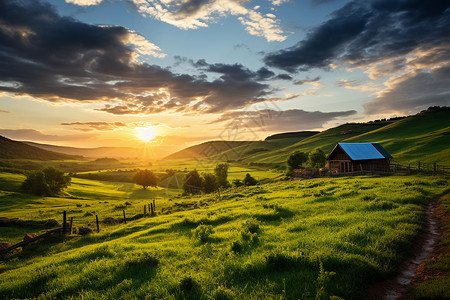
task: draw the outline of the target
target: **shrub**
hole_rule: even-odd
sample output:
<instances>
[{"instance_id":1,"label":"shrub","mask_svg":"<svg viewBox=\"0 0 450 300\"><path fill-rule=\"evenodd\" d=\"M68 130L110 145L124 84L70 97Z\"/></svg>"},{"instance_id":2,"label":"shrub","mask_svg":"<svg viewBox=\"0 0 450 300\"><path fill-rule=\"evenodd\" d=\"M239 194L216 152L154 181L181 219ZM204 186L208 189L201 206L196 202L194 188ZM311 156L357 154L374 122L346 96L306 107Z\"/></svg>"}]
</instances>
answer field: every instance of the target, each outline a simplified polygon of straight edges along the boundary
<instances>
[{"instance_id":1,"label":"shrub","mask_svg":"<svg viewBox=\"0 0 450 300\"><path fill-rule=\"evenodd\" d=\"M303 163L304 163L308 160L308 156L306 153L297 150L290 154L287 160L287 171L286 176L291 176L293 172L294 169L297 169L301 167Z\"/></svg>"},{"instance_id":2,"label":"shrub","mask_svg":"<svg viewBox=\"0 0 450 300\"><path fill-rule=\"evenodd\" d=\"M179 286L180 291L182 295L181 299L200 299L202 295L202 293L200 285L193 279L189 276L182 279Z\"/></svg>"},{"instance_id":3,"label":"shrub","mask_svg":"<svg viewBox=\"0 0 450 300\"><path fill-rule=\"evenodd\" d=\"M238 241L236 241L232 243L231 247L231 251L235 253L241 253L243 249L243 245Z\"/></svg>"},{"instance_id":4,"label":"shrub","mask_svg":"<svg viewBox=\"0 0 450 300\"><path fill-rule=\"evenodd\" d=\"M203 181L199 174L196 170L190 172L185 176L183 184L183 188L186 194L200 194L202 189L203 183Z\"/></svg>"},{"instance_id":5,"label":"shrub","mask_svg":"<svg viewBox=\"0 0 450 300\"><path fill-rule=\"evenodd\" d=\"M207 173L203 175L203 192L207 194L213 193L216 190L217 186L216 177L215 175L210 173Z\"/></svg>"},{"instance_id":6,"label":"shrub","mask_svg":"<svg viewBox=\"0 0 450 300\"><path fill-rule=\"evenodd\" d=\"M326 155L321 148L318 148L314 150L309 154L309 158L308 163L311 167L316 168L322 168L325 166L326 160Z\"/></svg>"},{"instance_id":7,"label":"shrub","mask_svg":"<svg viewBox=\"0 0 450 300\"><path fill-rule=\"evenodd\" d=\"M234 179L232 182L232 183L235 187L239 187L244 185L244 183L242 181L238 179Z\"/></svg>"},{"instance_id":8,"label":"shrub","mask_svg":"<svg viewBox=\"0 0 450 300\"><path fill-rule=\"evenodd\" d=\"M204 243L208 241L210 235L213 234L214 231L212 226L210 225L202 225L204 224L200 225L196 228L192 230L193 236L201 242Z\"/></svg>"},{"instance_id":9,"label":"shrub","mask_svg":"<svg viewBox=\"0 0 450 300\"><path fill-rule=\"evenodd\" d=\"M280 253L270 253L266 258L266 263L269 268L274 269L283 269L291 265L293 261L293 259L292 258Z\"/></svg>"},{"instance_id":10,"label":"shrub","mask_svg":"<svg viewBox=\"0 0 450 300\"><path fill-rule=\"evenodd\" d=\"M252 177L249 173L247 173L243 181L243 184L246 186L253 186L257 184L257 180Z\"/></svg>"},{"instance_id":11,"label":"shrub","mask_svg":"<svg viewBox=\"0 0 450 300\"><path fill-rule=\"evenodd\" d=\"M253 218L250 218L246 220L243 225L243 229L250 232L251 233L257 233L260 229L260 222L257 220Z\"/></svg>"}]
</instances>

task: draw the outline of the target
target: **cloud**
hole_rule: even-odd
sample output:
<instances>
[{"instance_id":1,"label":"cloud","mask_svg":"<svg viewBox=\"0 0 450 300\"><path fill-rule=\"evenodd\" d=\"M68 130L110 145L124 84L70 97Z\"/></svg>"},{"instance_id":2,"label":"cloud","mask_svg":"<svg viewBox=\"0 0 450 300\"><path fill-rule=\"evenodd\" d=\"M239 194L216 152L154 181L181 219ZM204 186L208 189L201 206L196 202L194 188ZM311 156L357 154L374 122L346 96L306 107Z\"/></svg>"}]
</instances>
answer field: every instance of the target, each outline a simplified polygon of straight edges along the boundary
<instances>
[{"instance_id":1,"label":"cloud","mask_svg":"<svg viewBox=\"0 0 450 300\"><path fill-rule=\"evenodd\" d=\"M432 1L408 0L392 1L384 0L370 2L356 1L349 3L332 14L330 19L312 30L306 38L290 48L266 55L264 59L267 65L280 68L291 72L307 70L314 68L329 68L330 64L345 63L353 67L367 67L371 64L395 58L400 58L420 49L426 51L439 46L448 49L450 44L448 37L450 33L450 9L447 1L436 0Z\"/></svg>"},{"instance_id":2,"label":"cloud","mask_svg":"<svg viewBox=\"0 0 450 300\"><path fill-rule=\"evenodd\" d=\"M391 80L385 83L388 87L379 93L377 97L364 105L366 114L395 113L399 112L406 113L412 113L434 105L448 106L450 103L450 64L441 68L437 68L429 71L414 71L410 73Z\"/></svg>"},{"instance_id":3,"label":"cloud","mask_svg":"<svg viewBox=\"0 0 450 300\"><path fill-rule=\"evenodd\" d=\"M337 81L336 84L339 87L343 87L349 89L359 90L364 91L380 91L381 87L378 85L372 82L363 82L363 83L353 80L342 79L342 80Z\"/></svg>"},{"instance_id":4,"label":"cloud","mask_svg":"<svg viewBox=\"0 0 450 300\"><path fill-rule=\"evenodd\" d=\"M269 131L284 131L307 130L321 128L324 124L337 118L350 116L356 114L354 110L335 112L306 111L298 109L293 109L281 111L270 109L263 109L265 110L249 111L238 111L225 113L218 119L211 123L230 122L230 124L236 123L246 127Z\"/></svg>"},{"instance_id":5,"label":"cloud","mask_svg":"<svg viewBox=\"0 0 450 300\"><path fill-rule=\"evenodd\" d=\"M0 113L10 113L10 112L6 110L0 109Z\"/></svg>"},{"instance_id":6,"label":"cloud","mask_svg":"<svg viewBox=\"0 0 450 300\"><path fill-rule=\"evenodd\" d=\"M198 67L221 76L209 82L204 75L195 76L184 74L177 74L166 68L139 62L137 58L142 55L162 56L159 49L135 32L121 26L98 26L86 24L70 18L59 16L51 5L36 1L20 2L9 0L0 2L0 63L2 67L0 71L0 91L21 95L25 94L48 101L57 102L65 101L102 103L105 105L97 110L119 115L128 114L150 114L168 111L175 112L219 112L223 110L240 108L263 101L271 97L273 92L267 84L259 82L267 80L276 74L265 68L254 72L240 65L210 64L198 60Z\"/></svg>"},{"instance_id":7,"label":"cloud","mask_svg":"<svg viewBox=\"0 0 450 300\"><path fill-rule=\"evenodd\" d=\"M120 129L126 128L147 127L153 126L151 127L163 126L169 128L171 127L159 122L131 122L127 123L121 122L70 122L68 123L60 123L60 125L66 126L70 126L77 130L85 131L98 130L104 131Z\"/></svg>"},{"instance_id":8,"label":"cloud","mask_svg":"<svg viewBox=\"0 0 450 300\"><path fill-rule=\"evenodd\" d=\"M142 0L129 0L134 6L143 16L147 16L164 22L185 30L207 27L209 23L215 23L217 19L225 17L229 15L238 16L238 19L248 32L252 35L263 37L268 41L284 41L286 36L279 24L279 22L273 14L264 15L258 12L259 5L250 10L243 5L249 0L238 1L234 0L188 0L184 1L174 0L156 0L152 1ZM65 0L68 2L84 6L99 4L103 0ZM286 0L273 0L272 5L279 5Z\"/></svg>"}]
</instances>

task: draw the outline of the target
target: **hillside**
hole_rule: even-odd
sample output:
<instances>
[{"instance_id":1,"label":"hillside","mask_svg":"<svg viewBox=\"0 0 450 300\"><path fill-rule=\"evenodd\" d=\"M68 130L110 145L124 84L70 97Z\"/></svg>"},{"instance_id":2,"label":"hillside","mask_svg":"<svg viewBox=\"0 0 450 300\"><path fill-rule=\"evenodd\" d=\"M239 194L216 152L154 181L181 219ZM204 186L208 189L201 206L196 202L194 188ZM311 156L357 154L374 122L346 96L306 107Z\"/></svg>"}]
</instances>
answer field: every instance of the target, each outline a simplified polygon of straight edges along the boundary
<instances>
[{"instance_id":1,"label":"hillside","mask_svg":"<svg viewBox=\"0 0 450 300\"><path fill-rule=\"evenodd\" d=\"M24 141L23 143L42 149L61 153L71 155L76 155L93 158L109 157L116 158L130 158L139 157L142 151L141 150L129 147L108 147L88 148L84 148L70 147L60 146Z\"/></svg>"},{"instance_id":2,"label":"hillside","mask_svg":"<svg viewBox=\"0 0 450 300\"><path fill-rule=\"evenodd\" d=\"M189 147L174 153L164 158L167 159L179 159L200 158L204 158L214 156L225 151L227 151L240 146L246 145L253 142L247 141L209 141L200 144Z\"/></svg>"},{"instance_id":3,"label":"hillside","mask_svg":"<svg viewBox=\"0 0 450 300\"><path fill-rule=\"evenodd\" d=\"M296 138L304 138L312 136L318 133L320 133L320 131L300 131L298 132L291 132L275 134L270 136L266 137L265 141L277 139Z\"/></svg>"},{"instance_id":4,"label":"hillside","mask_svg":"<svg viewBox=\"0 0 450 300\"><path fill-rule=\"evenodd\" d=\"M0 136L0 159L20 159L43 160L59 160L80 159L82 156L69 155L46 150L26 144L25 143L16 141Z\"/></svg>"},{"instance_id":5,"label":"hillside","mask_svg":"<svg viewBox=\"0 0 450 300\"><path fill-rule=\"evenodd\" d=\"M364 123L347 123L312 135L304 134L295 138L285 138L302 132L271 135L263 141L251 142L222 152L213 157L218 160L229 161L238 161L246 163L283 164L291 151L300 150L308 153L316 148L321 148L328 153L338 142L378 142L390 152L396 160L404 163L421 161L430 163L436 161L440 164L450 165L450 121L448 117L450 113L450 107L444 107L430 109L414 115L402 118L397 118ZM199 157L193 150L202 148L198 145L190 148L190 153ZM184 152L186 149L181 151L186 154L183 158L189 158L188 152Z\"/></svg>"}]
</instances>

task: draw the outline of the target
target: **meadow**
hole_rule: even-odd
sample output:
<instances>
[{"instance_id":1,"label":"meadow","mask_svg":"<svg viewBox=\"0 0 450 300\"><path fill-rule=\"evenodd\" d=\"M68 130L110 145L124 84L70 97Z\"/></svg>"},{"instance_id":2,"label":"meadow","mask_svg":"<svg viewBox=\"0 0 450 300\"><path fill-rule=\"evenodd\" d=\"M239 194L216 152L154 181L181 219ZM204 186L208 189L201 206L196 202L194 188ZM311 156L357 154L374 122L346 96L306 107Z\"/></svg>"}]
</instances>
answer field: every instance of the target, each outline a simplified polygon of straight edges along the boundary
<instances>
[{"instance_id":1,"label":"meadow","mask_svg":"<svg viewBox=\"0 0 450 300\"><path fill-rule=\"evenodd\" d=\"M77 226L93 224L93 212L101 217L120 217L124 205L128 214L141 213L144 204L156 199L158 215L112 226L102 225L101 231L87 236L69 235L36 244L4 259L0 264L0 298L19 298L118 299L122 298L207 299L328 299L332 296L348 299L362 299L372 283L383 279L395 273L400 262L411 253L412 246L424 226L424 207L433 199L449 190L448 178L420 176L376 176L325 178L297 181L274 181L251 187L232 188L217 194L181 197L178 189L157 188L145 190L130 183L114 183L75 178L63 197L32 197L18 193L17 189L23 177L19 174L0 173L0 216L30 219L60 218L61 210L67 210ZM8 231L0 227L1 240L11 241L22 236L17 231ZM229 177L241 175L250 170L243 168Z\"/></svg>"}]
</instances>

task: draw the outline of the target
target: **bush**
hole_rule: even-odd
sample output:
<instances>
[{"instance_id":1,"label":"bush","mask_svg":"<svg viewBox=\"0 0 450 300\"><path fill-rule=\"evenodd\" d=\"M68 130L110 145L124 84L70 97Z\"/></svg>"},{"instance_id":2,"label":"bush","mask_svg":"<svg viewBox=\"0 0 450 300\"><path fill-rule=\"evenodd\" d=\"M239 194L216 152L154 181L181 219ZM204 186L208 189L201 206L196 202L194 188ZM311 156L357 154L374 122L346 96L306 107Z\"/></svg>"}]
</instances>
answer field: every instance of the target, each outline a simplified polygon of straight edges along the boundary
<instances>
[{"instance_id":1,"label":"bush","mask_svg":"<svg viewBox=\"0 0 450 300\"><path fill-rule=\"evenodd\" d=\"M238 179L234 179L232 182L232 183L235 187L239 187L244 185L244 183L242 181Z\"/></svg>"},{"instance_id":2,"label":"bush","mask_svg":"<svg viewBox=\"0 0 450 300\"><path fill-rule=\"evenodd\" d=\"M181 299L200 299L202 295L201 287L200 286L195 280L190 277L186 277L181 280L179 287L180 291L182 295Z\"/></svg>"},{"instance_id":3,"label":"bush","mask_svg":"<svg viewBox=\"0 0 450 300\"><path fill-rule=\"evenodd\" d=\"M231 251L235 253L241 253L243 249L243 245L238 241L236 241L232 243L231 247Z\"/></svg>"},{"instance_id":4,"label":"bush","mask_svg":"<svg viewBox=\"0 0 450 300\"><path fill-rule=\"evenodd\" d=\"M252 177L249 173L247 173L245 179L244 177L243 184L246 186L253 186L257 184L257 180Z\"/></svg>"},{"instance_id":5,"label":"bush","mask_svg":"<svg viewBox=\"0 0 450 300\"><path fill-rule=\"evenodd\" d=\"M185 176L183 184L183 188L186 194L200 194L203 186L203 181L199 174L196 170L190 172Z\"/></svg>"},{"instance_id":6,"label":"bush","mask_svg":"<svg viewBox=\"0 0 450 300\"><path fill-rule=\"evenodd\" d=\"M200 225L196 228L192 230L193 236L201 242L204 243L208 241L210 235L213 234L214 231L212 226L210 225L202 225L204 224Z\"/></svg>"},{"instance_id":7,"label":"bush","mask_svg":"<svg viewBox=\"0 0 450 300\"><path fill-rule=\"evenodd\" d=\"M216 190L217 186L215 174L207 173L203 175L203 192L207 194L212 193Z\"/></svg>"},{"instance_id":8,"label":"bush","mask_svg":"<svg viewBox=\"0 0 450 300\"><path fill-rule=\"evenodd\" d=\"M228 188L230 185L228 181L227 182L228 168L228 164L224 163L222 163L217 165L216 164L215 171L214 169L218 187Z\"/></svg>"},{"instance_id":9,"label":"bush","mask_svg":"<svg viewBox=\"0 0 450 300\"><path fill-rule=\"evenodd\" d=\"M297 150L290 154L287 160L287 170L286 174L287 176L291 176L293 172L294 168L295 169L301 168L303 163L307 162L309 156L305 153Z\"/></svg>"},{"instance_id":10,"label":"bush","mask_svg":"<svg viewBox=\"0 0 450 300\"><path fill-rule=\"evenodd\" d=\"M321 148L317 148L309 154L309 159L308 164L313 168L322 168L325 166L326 160L326 155Z\"/></svg>"},{"instance_id":11,"label":"bush","mask_svg":"<svg viewBox=\"0 0 450 300\"><path fill-rule=\"evenodd\" d=\"M255 233L259 232L260 228L260 222L257 220L253 218L250 218L245 221L243 225L243 229L248 231L251 233Z\"/></svg>"},{"instance_id":12,"label":"bush","mask_svg":"<svg viewBox=\"0 0 450 300\"><path fill-rule=\"evenodd\" d=\"M48 167L40 171L34 172L29 173L24 181L21 186L21 190L26 193L32 194L38 196L53 196L58 194L61 190L65 188L70 184L71 178L63 172L57 169L52 167Z\"/></svg>"}]
</instances>

